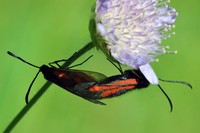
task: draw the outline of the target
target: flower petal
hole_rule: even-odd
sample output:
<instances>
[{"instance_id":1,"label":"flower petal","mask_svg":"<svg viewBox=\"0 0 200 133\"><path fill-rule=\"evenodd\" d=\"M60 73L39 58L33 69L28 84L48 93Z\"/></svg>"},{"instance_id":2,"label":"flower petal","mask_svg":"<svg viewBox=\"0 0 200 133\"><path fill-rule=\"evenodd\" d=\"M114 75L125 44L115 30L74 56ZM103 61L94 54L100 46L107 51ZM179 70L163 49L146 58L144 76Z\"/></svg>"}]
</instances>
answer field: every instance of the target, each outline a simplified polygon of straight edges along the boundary
<instances>
[{"instance_id":1,"label":"flower petal","mask_svg":"<svg viewBox=\"0 0 200 133\"><path fill-rule=\"evenodd\" d=\"M155 85L159 84L159 82L158 78L155 73L153 69L150 65L150 64L147 63L147 64L140 66L139 68L145 77L151 84L155 84Z\"/></svg>"}]
</instances>

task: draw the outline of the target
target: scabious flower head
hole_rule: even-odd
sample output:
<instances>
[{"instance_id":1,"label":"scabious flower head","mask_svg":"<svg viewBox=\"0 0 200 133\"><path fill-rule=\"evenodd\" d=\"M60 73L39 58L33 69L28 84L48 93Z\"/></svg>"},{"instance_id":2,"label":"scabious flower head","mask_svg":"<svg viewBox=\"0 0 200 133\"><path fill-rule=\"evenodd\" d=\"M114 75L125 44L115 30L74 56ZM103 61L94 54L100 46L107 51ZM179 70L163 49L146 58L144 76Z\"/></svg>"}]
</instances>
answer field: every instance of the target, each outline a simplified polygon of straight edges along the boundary
<instances>
[{"instance_id":1,"label":"scabious flower head","mask_svg":"<svg viewBox=\"0 0 200 133\"><path fill-rule=\"evenodd\" d=\"M96 0L96 3L94 11L94 15L90 22L90 30L92 39L94 44L100 49L109 57L121 63L129 66L135 69L140 69L151 84L158 84L158 79L154 72L149 63L157 60L157 56L167 53L168 46L163 46L159 45L163 39L170 37L170 35L175 33L169 33L168 31L175 27L173 24L176 18L177 14L174 8L168 6L169 0L106 0Z\"/></svg>"}]
</instances>

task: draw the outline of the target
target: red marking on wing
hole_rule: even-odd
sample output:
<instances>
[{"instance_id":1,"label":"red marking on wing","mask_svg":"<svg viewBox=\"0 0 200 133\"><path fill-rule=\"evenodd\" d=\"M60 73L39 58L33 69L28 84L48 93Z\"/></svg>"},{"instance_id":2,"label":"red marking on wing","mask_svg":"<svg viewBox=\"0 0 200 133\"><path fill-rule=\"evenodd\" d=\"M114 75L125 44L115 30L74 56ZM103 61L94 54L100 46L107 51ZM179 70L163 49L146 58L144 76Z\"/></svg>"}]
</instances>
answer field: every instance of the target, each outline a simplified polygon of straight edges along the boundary
<instances>
[{"instance_id":1,"label":"red marking on wing","mask_svg":"<svg viewBox=\"0 0 200 133\"><path fill-rule=\"evenodd\" d=\"M116 85L128 85L128 84L132 85L134 85L132 84L137 85L137 83L138 83L136 79L125 79L127 80L122 80L114 81L113 84Z\"/></svg>"},{"instance_id":2,"label":"red marking on wing","mask_svg":"<svg viewBox=\"0 0 200 133\"><path fill-rule=\"evenodd\" d=\"M109 89L116 89L116 87L124 86L133 85L134 86L138 84L139 83L135 80L137 79L128 79L124 80L120 80L109 83L110 84L96 85L94 86L89 89L90 91L95 92L101 91Z\"/></svg>"},{"instance_id":3,"label":"red marking on wing","mask_svg":"<svg viewBox=\"0 0 200 133\"><path fill-rule=\"evenodd\" d=\"M64 77L65 75L65 73L61 73L57 76L60 78Z\"/></svg>"},{"instance_id":4,"label":"red marking on wing","mask_svg":"<svg viewBox=\"0 0 200 133\"><path fill-rule=\"evenodd\" d=\"M131 90L135 88L138 83L136 79L125 79L127 80L122 80L114 81L108 84L96 85L93 86L88 90L92 92L97 92L102 91L101 96L102 97L110 97L108 96L113 95L120 91L125 90Z\"/></svg>"},{"instance_id":5,"label":"red marking on wing","mask_svg":"<svg viewBox=\"0 0 200 133\"><path fill-rule=\"evenodd\" d=\"M120 91L125 90L131 90L135 88L135 86L133 85L131 86L118 87L115 89L111 89L110 91L110 89L103 92L102 92L101 96L103 97L107 97L111 95L113 95Z\"/></svg>"}]
</instances>

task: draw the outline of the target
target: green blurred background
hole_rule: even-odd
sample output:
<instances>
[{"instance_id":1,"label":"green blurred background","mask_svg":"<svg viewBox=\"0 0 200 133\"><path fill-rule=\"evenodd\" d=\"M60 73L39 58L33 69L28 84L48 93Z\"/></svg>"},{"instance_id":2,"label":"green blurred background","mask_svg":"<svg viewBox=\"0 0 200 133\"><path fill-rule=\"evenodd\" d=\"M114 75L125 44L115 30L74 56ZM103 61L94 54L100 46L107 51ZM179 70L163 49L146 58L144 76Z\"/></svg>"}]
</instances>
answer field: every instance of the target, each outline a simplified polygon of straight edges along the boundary
<instances>
[{"instance_id":1,"label":"green blurred background","mask_svg":"<svg viewBox=\"0 0 200 133\"><path fill-rule=\"evenodd\" d=\"M175 31L176 35L162 43L170 46L171 50L178 50L178 54L174 55L166 55L159 57L160 61L152 64L157 74L160 78L173 80L176 79L187 81L191 83L195 89L191 90L186 86L178 84L160 83L168 94L173 102L174 106L174 111L170 114L168 102L157 86L152 85L146 89L134 91L120 97L103 100L108 106L101 106L93 104L67 92L53 84L13 130L13 133L42 133L46 132L51 133L57 132L62 133L134 133L179 133L200 133L200 124L200 95L199 87L200 45L200 17L199 0L182 1L178 0L172 0L171 4L176 8L179 13L176 23ZM5 54L8 50L12 51L27 60L37 65L47 64L48 62L68 57L85 45L90 39L88 28L88 23L90 16L90 10L95 0L75 0L71 1L59 0L0 0L0 66L1 64L0 75L0 132L2 132L9 123L25 105L24 97L30 83L38 70L27 65ZM93 49L78 60L74 64L79 63L93 53L94 57L83 65L76 68L101 72L109 76L114 75L119 73L105 58L103 54L95 49ZM31 98L45 82L41 73L32 88Z\"/></svg>"}]
</instances>

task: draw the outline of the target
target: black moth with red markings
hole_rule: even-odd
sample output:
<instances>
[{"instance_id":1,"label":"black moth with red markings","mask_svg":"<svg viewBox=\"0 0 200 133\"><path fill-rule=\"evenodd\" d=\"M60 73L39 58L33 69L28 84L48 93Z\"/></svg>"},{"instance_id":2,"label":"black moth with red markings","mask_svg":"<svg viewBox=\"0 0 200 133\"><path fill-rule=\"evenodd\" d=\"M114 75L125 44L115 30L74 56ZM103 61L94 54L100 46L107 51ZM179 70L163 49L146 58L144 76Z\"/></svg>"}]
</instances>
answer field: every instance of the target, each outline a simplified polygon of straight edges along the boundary
<instances>
[{"instance_id":1,"label":"black moth with red markings","mask_svg":"<svg viewBox=\"0 0 200 133\"><path fill-rule=\"evenodd\" d=\"M65 60L60 60L49 63L50 67L46 65L41 65L43 66L39 67L28 62L12 53L8 51L8 54L34 67L39 68L39 70L28 89L26 96L26 103L28 103L28 96L32 85L39 73L42 72L46 80L47 80L53 83L74 94L94 103L104 105L106 104L98 100L101 99L113 97L121 95L129 91L136 89L145 88L149 86L150 84L148 80L143 75L140 70L127 70L123 72L118 68L120 70L121 74L122 75L117 75L109 77L107 77L100 73L91 71L73 70L69 68L71 68L82 64L88 60L91 56L83 62L79 64L66 68L61 68L61 67L58 63L62 61L67 61ZM181 81L177 81L165 80L159 79L162 81L166 82L179 83L187 85L191 88L193 87L189 84L189 83ZM168 100L170 105L170 106L172 112L173 106L171 100L161 87L159 84L158 86L161 90ZM52 64L56 64L59 68L54 67Z\"/></svg>"},{"instance_id":2,"label":"black moth with red markings","mask_svg":"<svg viewBox=\"0 0 200 133\"><path fill-rule=\"evenodd\" d=\"M113 97L121 95L127 92L135 89L144 88L148 87L149 85L150 84L139 70L127 70L121 75L117 75L109 77L101 81L97 82L93 82L78 84L73 88L74 93L92 102L96 103L100 103L100 101L96 101L99 99L101 99ZM101 104L105 104L103 103L101 101Z\"/></svg>"},{"instance_id":3,"label":"black moth with red markings","mask_svg":"<svg viewBox=\"0 0 200 133\"><path fill-rule=\"evenodd\" d=\"M9 51L8 50L8 54L34 67L39 68L39 70L28 89L25 100L27 104L28 103L28 99L29 93L33 83L40 72L42 72L44 76L45 79L55 84L72 93L81 97L94 103L105 105L106 104L97 100L99 99L108 98L116 96L118 96L136 88L144 88L146 87L150 84L139 70L129 70L125 71L122 75L117 75L109 77L107 77L101 73L90 71L76 70L70 69L68 68L75 67L73 66L66 68L61 68L61 67L58 63L62 61L67 61L65 60L60 60L49 63L50 67L46 65L41 65L43 66L39 67L28 62L16 55ZM75 66L80 65L87 61L90 57L81 63L76 65ZM53 64L56 64L59 68L54 67Z\"/></svg>"},{"instance_id":4,"label":"black moth with red markings","mask_svg":"<svg viewBox=\"0 0 200 133\"><path fill-rule=\"evenodd\" d=\"M41 65L43 66L39 67L28 62L16 55L9 51L8 50L8 54L34 67L39 68L39 71L36 75L30 86L26 95L26 103L28 103L28 96L33 83L40 71L41 72L42 72L46 80L47 80L55 84L72 93L90 101L99 104L106 105L96 99L100 99L107 98L120 95L125 93L136 88L144 88L146 87L150 84L139 70L129 70L125 71L122 75L117 75L109 77L107 77L101 73L90 71L76 70L68 69L75 66L72 66L68 68L61 68L61 67L58 63L62 61L67 61L65 60L60 60L49 63L50 67L46 65ZM90 57L83 62L77 65L80 65L87 61ZM56 64L59 68L54 67L53 64Z\"/></svg>"},{"instance_id":5,"label":"black moth with red markings","mask_svg":"<svg viewBox=\"0 0 200 133\"><path fill-rule=\"evenodd\" d=\"M79 64L66 68L61 68L61 66L57 63L61 62L66 61L68 60L60 60L49 63L50 67L46 65L42 65L41 67L34 65L26 61L25 60L9 51L7 53L13 57L14 57L20 60L25 63L30 65L36 68L40 68L38 72L31 83L28 90L26 94L25 100L28 105L28 97L32 86L39 73L42 72L44 76L45 79L55 84L72 93L87 99L81 95L76 94L74 90L75 86L80 84L82 83L87 83L94 84L94 83L102 80L107 78L106 76L102 74L97 72L87 71L73 70L69 68L71 68L82 64L88 60L91 56L83 62ZM53 64L57 65L59 68L54 67ZM83 84L80 86L85 87L85 85Z\"/></svg>"}]
</instances>

